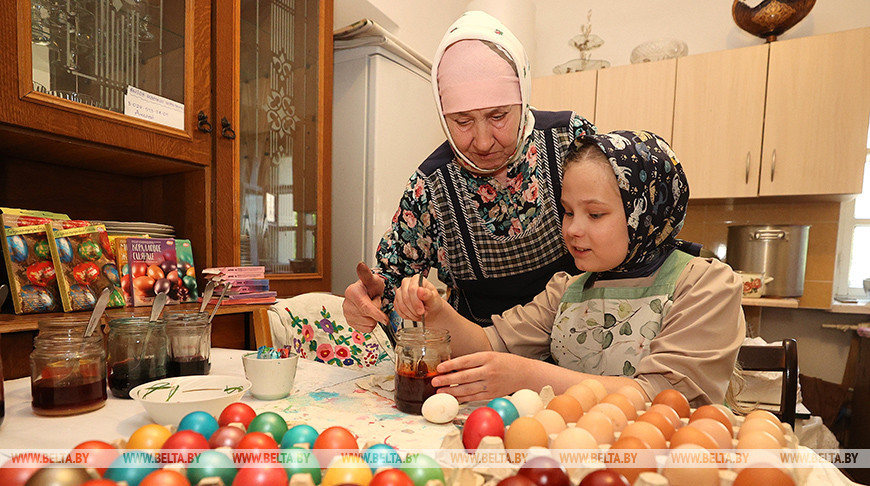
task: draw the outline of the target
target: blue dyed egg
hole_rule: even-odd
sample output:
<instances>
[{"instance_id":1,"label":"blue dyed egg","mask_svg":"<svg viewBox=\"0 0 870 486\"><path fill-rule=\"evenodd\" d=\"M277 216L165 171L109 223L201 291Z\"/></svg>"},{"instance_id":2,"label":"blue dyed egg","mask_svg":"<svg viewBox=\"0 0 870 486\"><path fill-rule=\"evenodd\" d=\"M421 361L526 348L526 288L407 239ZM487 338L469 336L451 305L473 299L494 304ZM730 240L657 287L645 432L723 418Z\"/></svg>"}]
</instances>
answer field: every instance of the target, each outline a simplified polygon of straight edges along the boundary
<instances>
[{"instance_id":1,"label":"blue dyed egg","mask_svg":"<svg viewBox=\"0 0 870 486\"><path fill-rule=\"evenodd\" d=\"M20 235L7 236L7 242L11 261L20 263L25 261L29 254L27 243Z\"/></svg>"},{"instance_id":2,"label":"blue dyed egg","mask_svg":"<svg viewBox=\"0 0 870 486\"><path fill-rule=\"evenodd\" d=\"M189 430L199 433L205 437L210 437L219 427L217 420L212 416L206 412L202 411L195 411L184 416L178 425L178 431Z\"/></svg>"},{"instance_id":3,"label":"blue dyed egg","mask_svg":"<svg viewBox=\"0 0 870 486\"><path fill-rule=\"evenodd\" d=\"M363 453L363 458L370 467L373 473L377 470L383 468L397 468L401 467L403 461L394 448L384 443L375 444L368 448Z\"/></svg>"},{"instance_id":4,"label":"blue dyed egg","mask_svg":"<svg viewBox=\"0 0 870 486\"><path fill-rule=\"evenodd\" d=\"M104 478L118 482L123 481L132 486L136 486L150 473L157 470L162 466L146 451L130 451L122 454L111 463L105 473Z\"/></svg>"},{"instance_id":5,"label":"blue dyed egg","mask_svg":"<svg viewBox=\"0 0 870 486\"><path fill-rule=\"evenodd\" d=\"M116 286L120 286L120 276L117 268L114 263L106 263L102 268L102 272L109 281Z\"/></svg>"},{"instance_id":6,"label":"blue dyed egg","mask_svg":"<svg viewBox=\"0 0 870 486\"><path fill-rule=\"evenodd\" d=\"M55 306L55 301L54 297L46 288L32 285L26 285L21 288L20 295L22 310L23 313L36 313L49 312L53 310Z\"/></svg>"},{"instance_id":7,"label":"blue dyed egg","mask_svg":"<svg viewBox=\"0 0 870 486\"><path fill-rule=\"evenodd\" d=\"M502 419L503 422L506 427L510 425L513 421L519 417L519 414L517 409L511 401L505 398L500 398L491 399L486 406L495 410Z\"/></svg>"},{"instance_id":8,"label":"blue dyed egg","mask_svg":"<svg viewBox=\"0 0 870 486\"><path fill-rule=\"evenodd\" d=\"M305 424L299 424L289 429L284 435L280 444L282 448L288 448L298 444L307 444L309 448L311 448L319 434L312 426Z\"/></svg>"},{"instance_id":9,"label":"blue dyed egg","mask_svg":"<svg viewBox=\"0 0 870 486\"><path fill-rule=\"evenodd\" d=\"M69 240L63 236L62 238L56 238L56 243L58 250L59 256L62 262L67 263L72 262L73 254L72 247Z\"/></svg>"},{"instance_id":10,"label":"blue dyed egg","mask_svg":"<svg viewBox=\"0 0 870 486\"><path fill-rule=\"evenodd\" d=\"M70 287L70 298L72 305L75 310L86 310L91 309L94 307L96 300L93 294L88 287L77 284L72 284Z\"/></svg>"}]
</instances>

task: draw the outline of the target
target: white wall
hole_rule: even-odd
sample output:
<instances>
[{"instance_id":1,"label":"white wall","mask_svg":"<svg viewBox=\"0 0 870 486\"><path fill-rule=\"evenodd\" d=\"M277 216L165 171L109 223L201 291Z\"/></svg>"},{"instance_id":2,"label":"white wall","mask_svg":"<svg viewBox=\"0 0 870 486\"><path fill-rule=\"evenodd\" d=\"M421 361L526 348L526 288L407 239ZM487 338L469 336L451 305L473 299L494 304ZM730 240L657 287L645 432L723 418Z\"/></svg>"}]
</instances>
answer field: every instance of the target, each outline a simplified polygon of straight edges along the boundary
<instances>
[{"instance_id":1,"label":"white wall","mask_svg":"<svg viewBox=\"0 0 870 486\"><path fill-rule=\"evenodd\" d=\"M554 66L577 57L577 50L568 45L568 40L579 32L580 26L586 22L587 11L592 8L592 32L603 38L606 44L592 53L594 58L609 60L614 66L628 64L631 50L642 42L663 38L676 38L688 43L689 55L759 44L765 42L737 28L732 17L730 0L528 0L536 5L535 50L529 53L534 77L550 75ZM368 13L374 18L389 19L385 27L426 57L431 58L445 30L465 9L470 0L335 0L335 26L343 26ZM782 40L870 26L870 0L835 0L818 2L808 16L782 36Z\"/></svg>"}]
</instances>

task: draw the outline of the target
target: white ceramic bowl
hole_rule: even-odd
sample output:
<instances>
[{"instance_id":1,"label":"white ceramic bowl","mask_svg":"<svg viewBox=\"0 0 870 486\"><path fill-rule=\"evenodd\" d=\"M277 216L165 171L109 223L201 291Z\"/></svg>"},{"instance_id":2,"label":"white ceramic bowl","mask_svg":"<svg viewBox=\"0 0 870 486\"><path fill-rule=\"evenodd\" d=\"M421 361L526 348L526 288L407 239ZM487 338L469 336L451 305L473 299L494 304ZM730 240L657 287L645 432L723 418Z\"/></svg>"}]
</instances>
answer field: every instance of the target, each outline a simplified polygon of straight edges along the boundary
<instances>
[{"instance_id":1,"label":"white ceramic bowl","mask_svg":"<svg viewBox=\"0 0 870 486\"><path fill-rule=\"evenodd\" d=\"M131 398L140 403L155 423L162 425L172 425L177 426L183 417L194 411L204 411L217 418L226 406L239 400L251 386L250 382L243 377L226 375L193 375L161 379L139 385L130 391Z\"/></svg>"}]
</instances>

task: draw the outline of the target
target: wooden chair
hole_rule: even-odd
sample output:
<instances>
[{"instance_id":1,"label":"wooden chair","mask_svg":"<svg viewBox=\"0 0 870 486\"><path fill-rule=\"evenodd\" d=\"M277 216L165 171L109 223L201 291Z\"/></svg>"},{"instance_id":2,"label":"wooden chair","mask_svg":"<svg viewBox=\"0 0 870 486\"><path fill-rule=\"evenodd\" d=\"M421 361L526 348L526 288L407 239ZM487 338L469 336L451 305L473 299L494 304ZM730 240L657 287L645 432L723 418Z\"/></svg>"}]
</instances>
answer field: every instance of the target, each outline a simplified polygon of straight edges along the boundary
<instances>
[{"instance_id":1,"label":"wooden chair","mask_svg":"<svg viewBox=\"0 0 870 486\"><path fill-rule=\"evenodd\" d=\"M788 424L794 429L796 411L798 380L798 367L797 344L795 339L784 339L780 346L744 345L739 348L738 361L744 370L755 371L777 371L783 374L779 413L777 414L781 421Z\"/></svg>"},{"instance_id":2,"label":"wooden chair","mask_svg":"<svg viewBox=\"0 0 870 486\"><path fill-rule=\"evenodd\" d=\"M255 345L258 349L261 346L266 346L273 347L273 342L271 332L269 317L269 310L265 308L260 309L256 309L253 314L252 324L254 335Z\"/></svg>"}]
</instances>

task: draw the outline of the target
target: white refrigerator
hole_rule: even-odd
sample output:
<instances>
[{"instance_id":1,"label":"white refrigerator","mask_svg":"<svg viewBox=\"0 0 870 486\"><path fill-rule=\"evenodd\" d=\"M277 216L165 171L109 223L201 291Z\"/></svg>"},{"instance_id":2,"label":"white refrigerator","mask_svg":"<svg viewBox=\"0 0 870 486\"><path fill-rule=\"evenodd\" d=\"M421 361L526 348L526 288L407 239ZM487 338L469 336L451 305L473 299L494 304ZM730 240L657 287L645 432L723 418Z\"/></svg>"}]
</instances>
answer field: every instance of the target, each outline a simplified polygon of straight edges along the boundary
<instances>
[{"instance_id":1,"label":"white refrigerator","mask_svg":"<svg viewBox=\"0 0 870 486\"><path fill-rule=\"evenodd\" d=\"M332 293L343 295L347 286L356 280L355 266L361 260L372 266L379 241L389 227L408 179L425 158L446 139L439 122L428 73L413 56L401 54L401 49L390 49L376 45L366 45L334 51L334 66L332 180Z\"/></svg>"}]
</instances>

